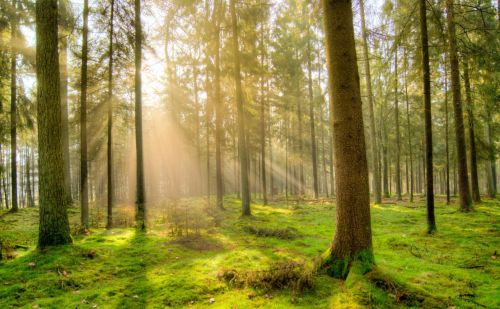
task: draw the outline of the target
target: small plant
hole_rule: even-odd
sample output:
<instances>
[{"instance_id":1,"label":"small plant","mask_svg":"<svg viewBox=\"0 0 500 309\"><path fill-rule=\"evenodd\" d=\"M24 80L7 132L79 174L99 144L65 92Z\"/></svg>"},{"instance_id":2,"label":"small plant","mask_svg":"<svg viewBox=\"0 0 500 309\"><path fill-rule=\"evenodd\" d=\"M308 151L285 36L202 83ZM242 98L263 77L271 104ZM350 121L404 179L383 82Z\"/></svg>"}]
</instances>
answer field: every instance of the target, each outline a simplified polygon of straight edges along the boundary
<instances>
[{"instance_id":1,"label":"small plant","mask_svg":"<svg viewBox=\"0 0 500 309\"><path fill-rule=\"evenodd\" d=\"M273 237L281 239L294 239L298 237L298 233L296 229L288 227L284 228L267 228L257 227L249 225L244 228L246 232L255 235L259 237Z\"/></svg>"}]
</instances>

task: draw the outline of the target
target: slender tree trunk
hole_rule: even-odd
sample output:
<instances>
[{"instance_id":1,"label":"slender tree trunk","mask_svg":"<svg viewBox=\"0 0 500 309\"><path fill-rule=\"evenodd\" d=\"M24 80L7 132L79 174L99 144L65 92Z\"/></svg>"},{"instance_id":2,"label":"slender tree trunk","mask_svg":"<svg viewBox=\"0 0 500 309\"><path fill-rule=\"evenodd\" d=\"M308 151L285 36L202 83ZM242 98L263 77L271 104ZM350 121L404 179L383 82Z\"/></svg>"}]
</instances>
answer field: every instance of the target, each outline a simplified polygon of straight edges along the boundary
<instances>
[{"instance_id":1,"label":"slender tree trunk","mask_svg":"<svg viewBox=\"0 0 500 309\"><path fill-rule=\"evenodd\" d=\"M216 204L219 209L224 209L223 200L223 183L222 160L221 152L222 134L222 104L220 78L220 19L222 6L220 1L216 1L215 4L216 16L215 21L215 51L214 49L215 57L215 126L216 170L216 186L217 200Z\"/></svg>"},{"instance_id":2,"label":"slender tree trunk","mask_svg":"<svg viewBox=\"0 0 500 309\"><path fill-rule=\"evenodd\" d=\"M60 85L61 87L61 104L62 126L62 139L64 155L64 167L65 175L64 182L65 180L66 197L68 205L72 205L71 186L70 157L69 144L69 136L68 113L68 74L67 67L68 59L67 55L68 43L66 31L62 31L61 35L60 44L60 53L59 57L61 81Z\"/></svg>"},{"instance_id":3,"label":"slender tree trunk","mask_svg":"<svg viewBox=\"0 0 500 309\"><path fill-rule=\"evenodd\" d=\"M80 113L80 188L81 210L81 224L83 229L88 229L89 225L88 184L87 133L87 70L88 48L88 17L89 13L88 0L84 0L83 15L82 51L81 83L81 95L80 102L81 106Z\"/></svg>"},{"instance_id":4,"label":"slender tree trunk","mask_svg":"<svg viewBox=\"0 0 500 309\"><path fill-rule=\"evenodd\" d=\"M143 148L142 119L142 85L141 74L142 52L142 36L141 13L141 0L135 0L135 44L134 48L135 54L135 127L136 149L136 204L137 208L136 217L136 223L138 228L144 230L146 226L145 192L144 177Z\"/></svg>"},{"instance_id":5,"label":"slender tree trunk","mask_svg":"<svg viewBox=\"0 0 500 309\"><path fill-rule=\"evenodd\" d=\"M423 79L424 99L425 136L426 168L426 199L427 213L428 233L432 233L436 230L436 226L434 210L433 165L432 125L431 106L430 70L429 61L429 52L426 9L426 0L420 0L420 28L421 32L422 54Z\"/></svg>"},{"instance_id":6,"label":"slender tree trunk","mask_svg":"<svg viewBox=\"0 0 500 309\"><path fill-rule=\"evenodd\" d=\"M445 150L446 162L445 171L446 175L445 179L446 189L446 204L449 205L450 203L450 177L449 142L449 124L448 101L448 77L447 70L446 57L445 55L444 67L444 71L445 77L444 75L445 99L444 105L445 113Z\"/></svg>"},{"instance_id":7,"label":"slender tree trunk","mask_svg":"<svg viewBox=\"0 0 500 309\"><path fill-rule=\"evenodd\" d=\"M323 0L325 16L326 49L329 77L330 99L333 104L333 117L335 152L335 168L337 177L336 188L337 193L336 226L335 234L328 263L330 264L329 273L337 277L346 277L351 260L361 260L366 263L371 263L373 259L371 234L369 180L365 144L359 80L356 55L351 0L336 1L332 0Z\"/></svg>"},{"instance_id":8,"label":"slender tree trunk","mask_svg":"<svg viewBox=\"0 0 500 309\"><path fill-rule=\"evenodd\" d=\"M310 127L311 137L311 155L312 159L313 179L313 186L314 196L317 200L319 196L318 187L317 157L316 138L315 126L314 103L312 80L312 61L311 57L312 53L311 46L311 35L310 30L308 30L307 53L308 80L309 106ZM310 27L307 28L310 29Z\"/></svg>"},{"instance_id":9,"label":"slender tree trunk","mask_svg":"<svg viewBox=\"0 0 500 309\"><path fill-rule=\"evenodd\" d=\"M467 107L466 107L468 119L469 139L470 145L469 149L470 153L471 183L472 187L472 198L473 202L477 203L481 202L478 176L477 159L476 144L474 122L474 115L473 111L474 109L471 92L471 87L470 83L469 70L468 60L464 58L464 81L465 85L466 99Z\"/></svg>"},{"instance_id":10,"label":"slender tree trunk","mask_svg":"<svg viewBox=\"0 0 500 309\"><path fill-rule=\"evenodd\" d=\"M244 109L243 97L241 81L240 62L238 31L237 18L235 4L235 0L230 0L230 5L233 41L233 49L235 72L236 96L238 115L238 139L240 158L240 165L242 205L242 215L247 216L251 215L250 202L249 182L248 175L248 158L247 143L245 139L246 133L245 125L246 119L246 113Z\"/></svg>"},{"instance_id":11,"label":"slender tree trunk","mask_svg":"<svg viewBox=\"0 0 500 309\"><path fill-rule=\"evenodd\" d=\"M38 248L44 248L49 246L72 243L65 200L64 173L64 167L59 163L63 161L60 103L60 84L58 57L57 0L36 0L36 66L37 88L37 114L39 158L39 188L40 198L39 229Z\"/></svg>"},{"instance_id":12,"label":"slender tree trunk","mask_svg":"<svg viewBox=\"0 0 500 309\"><path fill-rule=\"evenodd\" d=\"M451 84L453 96L453 102L455 118L455 129L457 153L458 175L460 202L460 209L466 212L472 210L472 205L469 187L469 183L467 167L467 161L464 128L462 108L459 66L456 42L456 34L454 16L454 0L446 0L447 16L449 53L450 57L451 79Z\"/></svg>"},{"instance_id":13,"label":"slender tree trunk","mask_svg":"<svg viewBox=\"0 0 500 309\"><path fill-rule=\"evenodd\" d=\"M11 153L10 151L11 159L11 191L12 205L11 212L17 212L18 210L17 177L17 57L15 49L17 48L17 19L17 10L11 20L11 86L10 122ZM12 0L13 9L17 7L16 0Z\"/></svg>"},{"instance_id":14,"label":"slender tree trunk","mask_svg":"<svg viewBox=\"0 0 500 309\"><path fill-rule=\"evenodd\" d=\"M405 90L406 112L407 128L408 142L409 160L410 168L409 166L410 179L410 183L408 193L409 191L410 202L413 202L414 186L413 163L413 154L411 134L410 117L409 99L408 95L407 78L407 59L406 48L405 50L404 56L405 72L404 80L405 86Z\"/></svg>"},{"instance_id":15,"label":"slender tree trunk","mask_svg":"<svg viewBox=\"0 0 500 309\"><path fill-rule=\"evenodd\" d=\"M371 151L373 181L373 186L374 202L378 204L382 202L381 195L381 187L378 163L379 163L378 154L378 150L376 136L373 95L371 81L371 75L368 42L368 37L365 19L364 0L359 0L360 5L361 25L363 44L363 50L365 77L365 81L367 89L369 111L370 127Z\"/></svg>"},{"instance_id":16,"label":"slender tree trunk","mask_svg":"<svg viewBox=\"0 0 500 309\"><path fill-rule=\"evenodd\" d=\"M398 49L396 44L395 53L394 67L395 71L395 94L394 92L395 100L395 115L396 137L396 163L395 172L396 190L397 200L400 201L402 200L401 185L401 169L400 165L401 165L400 161L401 153L400 131L399 116L398 87Z\"/></svg>"},{"instance_id":17,"label":"slender tree trunk","mask_svg":"<svg viewBox=\"0 0 500 309\"><path fill-rule=\"evenodd\" d=\"M264 83L264 62L265 58L264 41L264 24L262 21L260 32L260 56L261 60L260 67L261 70L260 75L260 147L261 155L260 153L261 161L261 187L263 200L263 204L267 206L267 192L266 169L266 158L265 154L266 136L265 108Z\"/></svg>"},{"instance_id":18,"label":"slender tree trunk","mask_svg":"<svg viewBox=\"0 0 500 309\"><path fill-rule=\"evenodd\" d=\"M113 227L113 195L114 191L113 184L113 155L112 151L113 139L112 131L113 125L113 118L112 120L113 112L113 52L114 8L115 0L110 0L109 40L108 87L108 108L107 131L107 224L106 226L108 229Z\"/></svg>"}]
</instances>

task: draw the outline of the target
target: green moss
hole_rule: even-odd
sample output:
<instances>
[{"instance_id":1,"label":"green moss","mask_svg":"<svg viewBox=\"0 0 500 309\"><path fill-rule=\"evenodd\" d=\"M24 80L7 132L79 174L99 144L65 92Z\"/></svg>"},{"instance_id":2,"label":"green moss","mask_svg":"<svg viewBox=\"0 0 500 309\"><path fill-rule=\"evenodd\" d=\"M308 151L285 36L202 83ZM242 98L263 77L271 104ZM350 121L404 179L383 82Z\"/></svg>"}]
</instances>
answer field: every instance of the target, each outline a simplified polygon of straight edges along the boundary
<instances>
[{"instance_id":1,"label":"green moss","mask_svg":"<svg viewBox=\"0 0 500 309\"><path fill-rule=\"evenodd\" d=\"M36 304L43 308L91 308L96 305L100 308L158 308L173 307L204 308L208 306L210 298L215 298L212 308L256 308L326 308L360 307L371 306L376 308L454 306L458 308L483 307L496 308L500 307L498 278L500 274L500 258L492 258L500 246L500 200L486 200L469 213L456 212L456 205L445 206L437 197L436 210L438 233L427 235L424 202L372 205L374 256L361 254L351 261L339 263L338 268L341 273L350 265L346 280L338 280L320 272L314 276L314 289L296 295L292 288L266 293L244 287L234 289L216 277L220 269L234 269L240 272L266 270L276 263L292 260L311 266L313 260L323 253L326 260L334 229L334 206L328 201L304 201L288 204L275 202L265 206L258 203L253 204L253 218L240 220L240 204L234 197L227 196L220 226L202 231L199 237L172 237L164 224L160 222L146 233L139 233L133 228L107 230L94 228L89 235L75 235L73 245L49 249L41 252L36 250L38 213L36 209L22 209L16 214L0 213L0 237L10 244L26 246L30 249L14 248L15 259L0 261L0 308L22 307L31 308ZM297 231L298 239L284 239L277 237L264 237L247 233L244 229L251 224L257 229L279 230L286 227ZM79 219L78 210L70 209L70 222L75 225ZM374 257L378 266L370 270ZM201 203L193 198L192 203Z\"/></svg>"}]
</instances>

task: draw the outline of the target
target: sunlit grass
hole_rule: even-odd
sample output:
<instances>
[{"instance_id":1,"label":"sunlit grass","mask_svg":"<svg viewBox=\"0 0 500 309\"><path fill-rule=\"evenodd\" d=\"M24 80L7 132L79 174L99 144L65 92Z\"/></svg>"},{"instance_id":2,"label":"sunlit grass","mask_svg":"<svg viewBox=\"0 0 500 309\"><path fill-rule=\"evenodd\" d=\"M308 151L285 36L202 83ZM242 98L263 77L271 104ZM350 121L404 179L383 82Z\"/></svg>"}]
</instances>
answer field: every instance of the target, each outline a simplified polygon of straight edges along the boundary
<instances>
[{"instance_id":1,"label":"sunlit grass","mask_svg":"<svg viewBox=\"0 0 500 309\"><path fill-rule=\"evenodd\" d=\"M41 252L35 250L38 217L36 209L23 209L17 214L0 213L0 236L4 241L30 247L14 251L17 258L0 263L0 307L83 308L154 308L177 307L206 308L211 298L216 301L209 306L216 308L252 308L256 307L275 308L327 308L371 306L383 308L400 306L393 296L363 278L353 279L343 282L321 274L315 277L315 289L296 296L292 290L266 292L245 288L232 288L216 278L221 269L232 269L242 272L263 270L278 261L291 260L310 262L327 248L331 241L334 229L334 206L328 201L304 201L263 205L259 202L253 205L253 218L240 218L240 202L232 196L225 199L226 209L220 226L204 230L191 243L170 235L160 223L145 234L131 228L93 229L89 235L74 236L74 244ZM408 285L414 291L437 298L443 304L459 308L478 307L500 307L499 288L500 268L495 253L500 247L500 204L498 200L486 200L470 213L460 213L456 205L447 206L439 201L436 206L438 232L430 236L426 234L425 207L424 202L372 205L373 241L378 270ZM248 233L248 226L270 229L292 229L297 232L295 238L264 237ZM76 209L70 209L70 222L78 222L79 214Z\"/></svg>"}]
</instances>

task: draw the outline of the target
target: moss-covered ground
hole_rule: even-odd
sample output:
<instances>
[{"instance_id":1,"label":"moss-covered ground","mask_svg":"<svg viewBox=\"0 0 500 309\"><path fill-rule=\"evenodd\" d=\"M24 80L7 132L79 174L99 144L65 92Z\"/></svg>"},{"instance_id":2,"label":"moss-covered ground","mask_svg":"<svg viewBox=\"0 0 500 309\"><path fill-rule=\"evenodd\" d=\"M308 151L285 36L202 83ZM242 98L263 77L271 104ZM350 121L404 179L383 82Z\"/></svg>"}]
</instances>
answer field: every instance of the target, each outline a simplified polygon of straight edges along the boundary
<instances>
[{"instance_id":1,"label":"moss-covered ground","mask_svg":"<svg viewBox=\"0 0 500 309\"><path fill-rule=\"evenodd\" d=\"M172 236L160 221L147 233L136 232L133 228L92 229L89 234L73 236L74 245L48 249L41 252L35 249L38 227L38 209L22 209L16 214L0 212L0 239L12 249L0 263L0 308L161 308L176 307L199 308L285 308L430 307L461 308L500 308L500 262L497 256L500 251L500 200L486 200L469 213L458 212L456 205L447 206L438 201L436 208L438 233L426 235L425 207L422 201L413 203L388 201L382 205L372 205L373 244L376 264L375 271L362 276L353 271L346 281L334 279L320 272L314 276L314 289L297 294L293 289L271 290L253 289L247 286L231 286L217 277L221 271L230 269L242 273L264 270L281 261L304 261L307 265L327 249L333 236L335 205L329 201L274 202L267 206L253 204L253 218L243 219L239 217L239 201L229 197L225 201L226 209L220 217L221 225L203 230L199 236ZM75 209L70 209L71 222L78 222L79 212Z\"/></svg>"}]
</instances>

